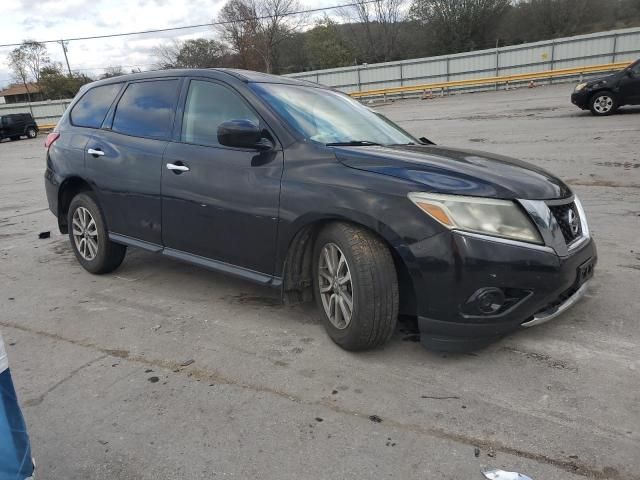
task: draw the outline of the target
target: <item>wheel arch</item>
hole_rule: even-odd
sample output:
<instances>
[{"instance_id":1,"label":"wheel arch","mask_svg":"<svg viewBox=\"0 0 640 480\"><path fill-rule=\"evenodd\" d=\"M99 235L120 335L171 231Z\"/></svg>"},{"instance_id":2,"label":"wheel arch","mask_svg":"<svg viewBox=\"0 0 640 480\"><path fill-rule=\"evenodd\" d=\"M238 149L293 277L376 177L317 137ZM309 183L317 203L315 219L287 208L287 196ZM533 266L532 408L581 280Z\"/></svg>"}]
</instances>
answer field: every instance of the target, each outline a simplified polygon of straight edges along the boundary
<instances>
[{"instance_id":1,"label":"wheel arch","mask_svg":"<svg viewBox=\"0 0 640 480\"><path fill-rule=\"evenodd\" d=\"M592 92L591 93L589 98L590 102L595 96L604 92L610 93L612 96L617 98L617 95L615 91L609 86L603 86Z\"/></svg>"},{"instance_id":2,"label":"wheel arch","mask_svg":"<svg viewBox=\"0 0 640 480\"><path fill-rule=\"evenodd\" d=\"M58 190L58 210L57 215L59 228L61 233L64 234L68 233L68 224L67 220L68 210L72 200L78 194L85 191L95 192L94 191L89 182L79 176L72 176L65 179L61 184Z\"/></svg>"},{"instance_id":3,"label":"wheel arch","mask_svg":"<svg viewBox=\"0 0 640 480\"><path fill-rule=\"evenodd\" d=\"M413 256L404 242L391 228L379 221L360 212L344 212L331 214L308 214L294 222L288 230L290 234L281 242L286 248L281 256L282 260L277 270L282 272L282 296L285 303L294 304L313 300L313 252L316 238L322 229L327 225L334 222L342 222L351 224L365 229L377 236L384 242L392 255L398 280L400 299L400 313L414 315L417 309L415 284L410 265L414 263Z\"/></svg>"}]
</instances>

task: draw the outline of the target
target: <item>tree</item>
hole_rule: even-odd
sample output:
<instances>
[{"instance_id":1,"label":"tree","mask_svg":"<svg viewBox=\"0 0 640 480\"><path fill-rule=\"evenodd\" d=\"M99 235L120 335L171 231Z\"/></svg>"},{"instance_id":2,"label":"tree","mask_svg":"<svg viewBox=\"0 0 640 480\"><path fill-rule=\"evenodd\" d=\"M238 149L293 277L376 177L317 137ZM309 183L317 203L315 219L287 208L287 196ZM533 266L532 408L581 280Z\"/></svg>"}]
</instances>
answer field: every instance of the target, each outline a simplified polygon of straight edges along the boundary
<instances>
[{"instance_id":1,"label":"tree","mask_svg":"<svg viewBox=\"0 0 640 480\"><path fill-rule=\"evenodd\" d=\"M337 27L337 23L326 16L324 19L317 22L314 28L306 32L304 43L310 65L312 69L322 69L345 66L352 64L354 57L354 52L344 40Z\"/></svg>"},{"instance_id":2,"label":"tree","mask_svg":"<svg viewBox=\"0 0 640 480\"><path fill-rule=\"evenodd\" d=\"M229 0L222 9L217 20L220 24L218 27L224 39L238 56L242 68L251 68L257 64L256 68L269 73L277 70L278 49L284 40L299 30L302 23L299 15L292 15L301 9L297 0Z\"/></svg>"},{"instance_id":3,"label":"tree","mask_svg":"<svg viewBox=\"0 0 640 480\"><path fill-rule=\"evenodd\" d=\"M45 44L29 40L23 41L21 45L10 52L8 56L8 63L16 79L24 85L27 95L28 102L31 103L31 93L29 89L29 82L39 83L41 70L49 61Z\"/></svg>"},{"instance_id":4,"label":"tree","mask_svg":"<svg viewBox=\"0 0 640 480\"><path fill-rule=\"evenodd\" d=\"M178 68L210 68L223 66L229 63L229 48L224 44L212 39L199 38L180 42L175 41L171 44L158 47L155 50L155 54L158 59L157 67L161 69Z\"/></svg>"},{"instance_id":5,"label":"tree","mask_svg":"<svg viewBox=\"0 0 640 480\"><path fill-rule=\"evenodd\" d=\"M411 8L411 16L423 24L430 32L430 39L435 54L442 54L486 48L495 43L497 27L502 17L507 13L511 6L511 0L415 0Z\"/></svg>"},{"instance_id":6,"label":"tree","mask_svg":"<svg viewBox=\"0 0 640 480\"><path fill-rule=\"evenodd\" d=\"M364 58L368 62L395 60L399 54L397 47L397 43L401 27L406 17L404 7L406 0L380 0L373 2L366 0L355 0L354 4L342 10L343 15L351 20L352 34L358 44Z\"/></svg>"},{"instance_id":7,"label":"tree","mask_svg":"<svg viewBox=\"0 0 640 480\"><path fill-rule=\"evenodd\" d=\"M74 97L83 85L92 81L91 78L83 74L79 74L75 73L70 75L63 73L62 64L56 63L44 67L41 71L39 86L45 99L62 99Z\"/></svg>"},{"instance_id":8,"label":"tree","mask_svg":"<svg viewBox=\"0 0 640 480\"><path fill-rule=\"evenodd\" d=\"M121 66L110 66L105 68L105 73L101 75L100 79L101 78L103 79L110 78L120 76L125 74Z\"/></svg>"},{"instance_id":9,"label":"tree","mask_svg":"<svg viewBox=\"0 0 640 480\"><path fill-rule=\"evenodd\" d=\"M8 63L14 75L14 77L24 85L26 91L28 102L31 103L31 97L28 85L29 81L29 69L27 63L26 52L20 46L10 52L8 56Z\"/></svg>"},{"instance_id":10,"label":"tree","mask_svg":"<svg viewBox=\"0 0 640 480\"><path fill-rule=\"evenodd\" d=\"M26 40L18 47L14 51L19 51L20 57L29 76L35 83L39 83L41 69L50 62L46 46L42 43L30 40Z\"/></svg>"}]
</instances>

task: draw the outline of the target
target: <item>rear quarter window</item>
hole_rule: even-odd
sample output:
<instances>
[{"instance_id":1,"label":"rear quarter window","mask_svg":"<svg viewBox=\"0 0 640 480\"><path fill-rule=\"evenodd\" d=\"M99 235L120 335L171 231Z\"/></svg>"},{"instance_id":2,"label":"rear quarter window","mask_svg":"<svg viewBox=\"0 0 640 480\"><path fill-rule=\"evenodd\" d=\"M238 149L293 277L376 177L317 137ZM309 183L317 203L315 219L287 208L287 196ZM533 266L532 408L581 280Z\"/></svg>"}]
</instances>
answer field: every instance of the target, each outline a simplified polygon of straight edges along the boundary
<instances>
[{"instance_id":1,"label":"rear quarter window","mask_svg":"<svg viewBox=\"0 0 640 480\"><path fill-rule=\"evenodd\" d=\"M168 138L171 131L178 91L179 80L156 80L133 83L128 86L118 103L113 121L112 130L116 132L134 136L156 138Z\"/></svg>"},{"instance_id":2,"label":"rear quarter window","mask_svg":"<svg viewBox=\"0 0 640 480\"><path fill-rule=\"evenodd\" d=\"M94 87L86 92L73 108L70 114L72 124L77 126L93 128L100 128L105 117L122 86L120 83Z\"/></svg>"}]
</instances>

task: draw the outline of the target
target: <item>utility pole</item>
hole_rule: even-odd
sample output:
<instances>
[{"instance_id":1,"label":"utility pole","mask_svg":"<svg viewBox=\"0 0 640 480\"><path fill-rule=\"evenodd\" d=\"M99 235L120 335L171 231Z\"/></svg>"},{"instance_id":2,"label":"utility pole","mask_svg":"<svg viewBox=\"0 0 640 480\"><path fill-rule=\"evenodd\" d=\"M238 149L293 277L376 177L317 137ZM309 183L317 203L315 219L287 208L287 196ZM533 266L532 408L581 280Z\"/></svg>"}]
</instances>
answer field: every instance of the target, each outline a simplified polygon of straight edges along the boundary
<instances>
[{"instance_id":1,"label":"utility pole","mask_svg":"<svg viewBox=\"0 0 640 480\"><path fill-rule=\"evenodd\" d=\"M69 76L73 75L72 74L67 54L67 44L68 42L63 41L65 40L60 40L59 42L62 47L66 63L68 71Z\"/></svg>"}]
</instances>

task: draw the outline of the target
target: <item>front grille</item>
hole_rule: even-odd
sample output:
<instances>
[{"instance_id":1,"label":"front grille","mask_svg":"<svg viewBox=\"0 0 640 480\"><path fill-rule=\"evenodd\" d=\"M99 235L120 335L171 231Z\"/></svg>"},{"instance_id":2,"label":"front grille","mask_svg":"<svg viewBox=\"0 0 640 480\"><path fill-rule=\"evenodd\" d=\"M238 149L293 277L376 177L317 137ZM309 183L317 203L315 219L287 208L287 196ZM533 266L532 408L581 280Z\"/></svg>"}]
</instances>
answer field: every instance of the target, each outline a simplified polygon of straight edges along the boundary
<instances>
[{"instance_id":1,"label":"front grille","mask_svg":"<svg viewBox=\"0 0 640 480\"><path fill-rule=\"evenodd\" d=\"M562 234L568 246L571 243L582 236L582 231L581 220L578 211L574 202L573 202L562 205L549 206L550 209L560 227Z\"/></svg>"}]
</instances>

